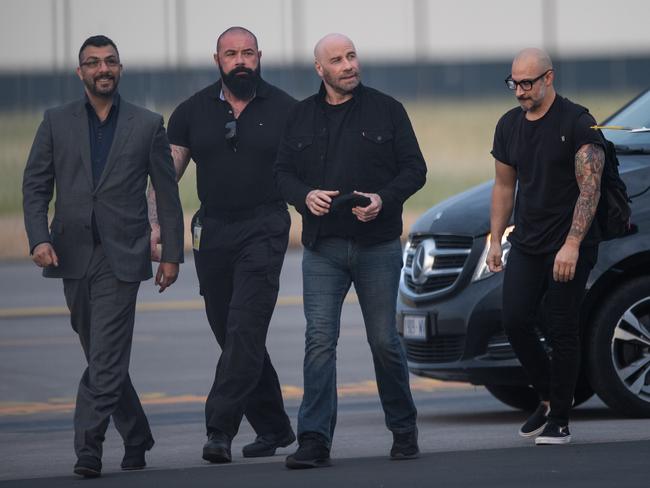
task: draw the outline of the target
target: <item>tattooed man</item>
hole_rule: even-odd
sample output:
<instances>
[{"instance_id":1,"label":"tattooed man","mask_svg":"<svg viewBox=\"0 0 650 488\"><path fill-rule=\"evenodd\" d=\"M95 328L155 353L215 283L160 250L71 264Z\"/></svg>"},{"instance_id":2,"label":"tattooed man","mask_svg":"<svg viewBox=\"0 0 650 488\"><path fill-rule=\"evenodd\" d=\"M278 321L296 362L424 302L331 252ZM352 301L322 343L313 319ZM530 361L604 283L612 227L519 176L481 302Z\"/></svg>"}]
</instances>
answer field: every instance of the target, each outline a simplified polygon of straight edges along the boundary
<instances>
[{"instance_id":1,"label":"tattooed man","mask_svg":"<svg viewBox=\"0 0 650 488\"><path fill-rule=\"evenodd\" d=\"M510 250L503 285L503 326L514 349L540 399L538 408L519 430L522 437L536 437L535 444L562 444L570 442L568 419L580 366L579 310L588 276L597 258L598 227L592 224L600 195L600 181L604 163L603 142L597 131L590 129L596 122L586 110L576 119L573 103L557 94L554 89L554 69L549 55L539 49L525 49L514 58L511 75L506 79L506 86L514 92L520 106L502 116L496 127L492 152L495 159L495 180L492 194L490 246L486 262L492 272L504 270L505 260L502 241L514 207L514 229L508 236ZM546 348L540 340L539 328L546 340Z\"/></svg>"}]
</instances>

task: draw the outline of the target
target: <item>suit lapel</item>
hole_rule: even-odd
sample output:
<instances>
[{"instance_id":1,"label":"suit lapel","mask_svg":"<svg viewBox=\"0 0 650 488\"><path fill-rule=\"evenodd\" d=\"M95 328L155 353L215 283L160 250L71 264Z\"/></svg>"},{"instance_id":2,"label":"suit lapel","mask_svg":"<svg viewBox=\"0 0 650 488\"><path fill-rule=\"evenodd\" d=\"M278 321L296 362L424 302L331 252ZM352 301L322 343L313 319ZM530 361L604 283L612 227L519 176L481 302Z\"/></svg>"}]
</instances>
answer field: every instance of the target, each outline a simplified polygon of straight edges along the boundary
<instances>
[{"instance_id":1,"label":"suit lapel","mask_svg":"<svg viewBox=\"0 0 650 488\"><path fill-rule=\"evenodd\" d=\"M126 146L133 129L133 124L134 112L131 105L122 99L120 102L116 130L109 153L106 164L99 181L96 190L101 187L115 165L117 160L124 150Z\"/></svg>"},{"instance_id":2,"label":"suit lapel","mask_svg":"<svg viewBox=\"0 0 650 488\"><path fill-rule=\"evenodd\" d=\"M90 187L93 188L93 178L91 161L90 138L88 122L88 117L85 105L85 100L81 100L74 106L72 114L73 114L72 129L71 133L75 139L80 138L78 141L80 150L80 155Z\"/></svg>"}]
</instances>

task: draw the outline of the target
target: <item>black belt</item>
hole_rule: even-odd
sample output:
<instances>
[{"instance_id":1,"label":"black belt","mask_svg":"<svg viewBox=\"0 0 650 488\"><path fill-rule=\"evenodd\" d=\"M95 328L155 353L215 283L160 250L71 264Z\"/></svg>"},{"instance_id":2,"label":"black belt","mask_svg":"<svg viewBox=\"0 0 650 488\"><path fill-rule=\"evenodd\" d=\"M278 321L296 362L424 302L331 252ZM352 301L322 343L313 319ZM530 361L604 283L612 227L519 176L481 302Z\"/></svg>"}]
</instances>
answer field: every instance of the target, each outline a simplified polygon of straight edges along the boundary
<instances>
[{"instance_id":1,"label":"black belt","mask_svg":"<svg viewBox=\"0 0 650 488\"><path fill-rule=\"evenodd\" d=\"M282 201L276 201L272 202L266 203L248 209L226 210L208 206L201 206L200 214L204 218L209 218L226 222L235 222L249 220L259 217L268 215L278 211L287 209L286 203Z\"/></svg>"}]
</instances>

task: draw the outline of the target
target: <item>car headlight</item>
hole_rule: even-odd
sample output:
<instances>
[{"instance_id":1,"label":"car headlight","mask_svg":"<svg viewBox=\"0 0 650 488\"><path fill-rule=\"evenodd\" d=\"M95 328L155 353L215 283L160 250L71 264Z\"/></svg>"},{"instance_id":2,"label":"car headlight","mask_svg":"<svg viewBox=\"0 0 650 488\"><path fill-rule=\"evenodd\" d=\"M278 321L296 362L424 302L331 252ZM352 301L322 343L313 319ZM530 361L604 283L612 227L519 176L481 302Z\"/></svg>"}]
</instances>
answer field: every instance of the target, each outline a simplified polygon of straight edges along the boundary
<instances>
[{"instance_id":1,"label":"car headlight","mask_svg":"<svg viewBox=\"0 0 650 488\"><path fill-rule=\"evenodd\" d=\"M474 282L482 280L496 274L489 270L486 261L490 245L491 234L489 232L486 237L485 246L477 264L472 280ZM507 238L514 228L514 224L506 228L501 239L502 251L502 258L503 266L506 266L508 255L511 248L511 245Z\"/></svg>"}]
</instances>

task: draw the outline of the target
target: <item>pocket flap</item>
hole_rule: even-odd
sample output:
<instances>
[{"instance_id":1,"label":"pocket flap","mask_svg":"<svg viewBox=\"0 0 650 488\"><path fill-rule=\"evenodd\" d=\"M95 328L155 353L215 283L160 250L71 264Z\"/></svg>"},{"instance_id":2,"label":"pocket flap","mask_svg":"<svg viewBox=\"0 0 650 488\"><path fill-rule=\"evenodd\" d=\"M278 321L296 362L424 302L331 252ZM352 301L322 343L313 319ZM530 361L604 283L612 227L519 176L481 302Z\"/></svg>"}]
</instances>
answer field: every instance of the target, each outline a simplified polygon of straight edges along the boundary
<instances>
[{"instance_id":1,"label":"pocket flap","mask_svg":"<svg viewBox=\"0 0 650 488\"><path fill-rule=\"evenodd\" d=\"M292 137L288 139L288 143L293 150L297 151L301 151L313 143L313 134L308 136L298 136Z\"/></svg>"},{"instance_id":2,"label":"pocket flap","mask_svg":"<svg viewBox=\"0 0 650 488\"><path fill-rule=\"evenodd\" d=\"M391 131L384 129L365 129L367 130L362 130L361 135L368 140L378 144L382 144L393 139L393 135Z\"/></svg>"}]
</instances>

